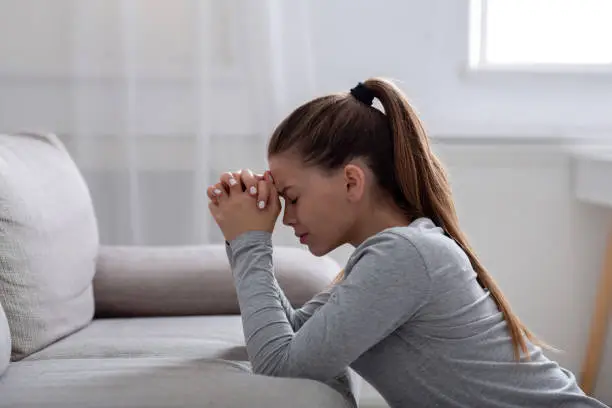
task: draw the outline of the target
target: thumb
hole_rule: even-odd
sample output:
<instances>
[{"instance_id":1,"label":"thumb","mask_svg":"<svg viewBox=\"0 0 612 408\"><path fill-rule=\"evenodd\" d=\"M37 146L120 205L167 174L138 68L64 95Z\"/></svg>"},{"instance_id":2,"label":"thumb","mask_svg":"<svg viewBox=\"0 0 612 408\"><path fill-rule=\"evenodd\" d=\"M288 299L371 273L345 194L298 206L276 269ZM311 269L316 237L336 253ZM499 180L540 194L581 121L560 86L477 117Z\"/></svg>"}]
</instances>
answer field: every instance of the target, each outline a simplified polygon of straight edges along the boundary
<instances>
[{"instance_id":1,"label":"thumb","mask_svg":"<svg viewBox=\"0 0 612 408\"><path fill-rule=\"evenodd\" d=\"M278 192L273 184L270 184L269 207L273 210L280 213L281 205Z\"/></svg>"}]
</instances>

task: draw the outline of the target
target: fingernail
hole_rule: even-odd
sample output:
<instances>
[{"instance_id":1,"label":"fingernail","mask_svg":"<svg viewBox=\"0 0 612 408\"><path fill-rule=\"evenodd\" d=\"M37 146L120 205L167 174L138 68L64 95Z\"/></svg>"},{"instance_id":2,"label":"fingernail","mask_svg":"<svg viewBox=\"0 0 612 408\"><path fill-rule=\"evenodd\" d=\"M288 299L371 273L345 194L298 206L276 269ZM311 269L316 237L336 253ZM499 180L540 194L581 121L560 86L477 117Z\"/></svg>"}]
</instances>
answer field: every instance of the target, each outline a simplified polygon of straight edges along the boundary
<instances>
[{"instance_id":1,"label":"fingernail","mask_svg":"<svg viewBox=\"0 0 612 408\"><path fill-rule=\"evenodd\" d=\"M213 193L216 195L221 195L222 193L223 192L219 189L218 188L214 189Z\"/></svg>"},{"instance_id":2,"label":"fingernail","mask_svg":"<svg viewBox=\"0 0 612 408\"><path fill-rule=\"evenodd\" d=\"M249 190L250 194L255 195L257 192L257 188L255 186L251 186Z\"/></svg>"},{"instance_id":3,"label":"fingernail","mask_svg":"<svg viewBox=\"0 0 612 408\"><path fill-rule=\"evenodd\" d=\"M234 186L238 183L237 182L234 178L230 178L229 181L230 186Z\"/></svg>"},{"instance_id":4,"label":"fingernail","mask_svg":"<svg viewBox=\"0 0 612 408\"><path fill-rule=\"evenodd\" d=\"M260 209L264 209L265 205L265 202L263 201L259 201L258 204L258 208Z\"/></svg>"}]
</instances>

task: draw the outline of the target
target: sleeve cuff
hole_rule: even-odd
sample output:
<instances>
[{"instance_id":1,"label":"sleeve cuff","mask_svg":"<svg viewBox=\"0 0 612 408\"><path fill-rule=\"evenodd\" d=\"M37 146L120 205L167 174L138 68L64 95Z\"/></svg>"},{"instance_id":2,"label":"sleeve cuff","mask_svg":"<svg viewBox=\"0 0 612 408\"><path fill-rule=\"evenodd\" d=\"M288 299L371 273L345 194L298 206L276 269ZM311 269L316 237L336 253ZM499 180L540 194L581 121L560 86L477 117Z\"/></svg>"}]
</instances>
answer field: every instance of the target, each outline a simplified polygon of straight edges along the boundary
<instances>
[{"instance_id":1,"label":"sleeve cuff","mask_svg":"<svg viewBox=\"0 0 612 408\"><path fill-rule=\"evenodd\" d=\"M249 246L253 244L261 244L272 245L272 233L265 231L247 231L230 241L226 241L226 245L231 254L241 249L246 246Z\"/></svg>"}]
</instances>

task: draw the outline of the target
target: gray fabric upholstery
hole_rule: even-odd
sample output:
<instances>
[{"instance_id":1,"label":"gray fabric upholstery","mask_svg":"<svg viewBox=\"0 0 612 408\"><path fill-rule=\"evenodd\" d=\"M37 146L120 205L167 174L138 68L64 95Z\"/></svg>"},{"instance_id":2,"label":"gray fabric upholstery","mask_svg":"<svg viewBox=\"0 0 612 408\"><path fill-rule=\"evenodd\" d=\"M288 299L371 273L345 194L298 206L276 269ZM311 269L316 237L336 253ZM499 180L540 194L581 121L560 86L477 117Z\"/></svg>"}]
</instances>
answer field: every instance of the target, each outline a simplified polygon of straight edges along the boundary
<instances>
[{"instance_id":1,"label":"gray fabric upholstery","mask_svg":"<svg viewBox=\"0 0 612 408\"><path fill-rule=\"evenodd\" d=\"M160 358L128 358L21 361L13 364L4 376L0 378L0 407L23 408L41 407L54 408L234 408L242 407L259 408L285 407L298 408L341 408L351 406L340 394L324 384L309 380L265 377L251 374L247 363L195 358Z\"/></svg>"},{"instance_id":2,"label":"gray fabric upholstery","mask_svg":"<svg viewBox=\"0 0 612 408\"><path fill-rule=\"evenodd\" d=\"M0 294L12 334L12 360L18 360L87 325L92 318L94 309L92 283L98 246L98 231L92 203L87 187L78 170L61 143L54 135L30 134L8 135L0 134Z\"/></svg>"},{"instance_id":3,"label":"gray fabric upholstery","mask_svg":"<svg viewBox=\"0 0 612 408\"><path fill-rule=\"evenodd\" d=\"M151 316L237 314L239 310L235 289L224 246L219 245L154 248L148 247L104 247L100 249L94 284L96 315L101 317L118 316ZM275 262L275 272L279 283L294 306L300 306L328 285L340 270L339 265L328 257L317 258L301 248L276 247L274 252Z\"/></svg>"},{"instance_id":4,"label":"gray fabric upholstery","mask_svg":"<svg viewBox=\"0 0 612 408\"><path fill-rule=\"evenodd\" d=\"M135 357L182 357L221 358L231 360L248 360L245 349L240 316L202 316L180 317L112 319L95 319L89 326L70 336L28 357L27 360Z\"/></svg>"},{"instance_id":5,"label":"gray fabric upholstery","mask_svg":"<svg viewBox=\"0 0 612 408\"><path fill-rule=\"evenodd\" d=\"M0 301L0 377L5 372L9 364L11 352L11 339L10 332L7 319Z\"/></svg>"},{"instance_id":6,"label":"gray fabric upholstery","mask_svg":"<svg viewBox=\"0 0 612 408\"><path fill-rule=\"evenodd\" d=\"M240 316L207 316L117 319L97 319L84 329L11 366L0 382L0 407L133 407L233 407L350 407L350 398L345 399L336 391L324 384L302 379L286 379L258 376L251 373L244 345ZM352 381L357 384L356 376Z\"/></svg>"}]
</instances>

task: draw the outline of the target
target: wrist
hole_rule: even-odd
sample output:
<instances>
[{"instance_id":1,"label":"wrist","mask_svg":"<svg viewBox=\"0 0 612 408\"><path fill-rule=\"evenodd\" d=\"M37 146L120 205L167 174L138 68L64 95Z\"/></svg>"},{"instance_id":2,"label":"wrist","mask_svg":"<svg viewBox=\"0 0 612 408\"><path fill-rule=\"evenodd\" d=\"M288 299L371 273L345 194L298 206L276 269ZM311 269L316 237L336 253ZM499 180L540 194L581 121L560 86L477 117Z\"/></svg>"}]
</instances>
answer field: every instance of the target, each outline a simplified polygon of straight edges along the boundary
<instances>
[{"instance_id":1,"label":"wrist","mask_svg":"<svg viewBox=\"0 0 612 408\"><path fill-rule=\"evenodd\" d=\"M230 246L232 248L244 243L261 242L270 242L271 244L272 233L271 231L263 230L248 230L229 237L225 238L226 245Z\"/></svg>"},{"instance_id":2,"label":"wrist","mask_svg":"<svg viewBox=\"0 0 612 408\"><path fill-rule=\"evenodd\" d=\"M247 234L257 233L266 234L273 234L273 228L269 228L251 227L252 228L242 229L238 231L231 231L223 235L226 242L230 243L238 238Z\"/></svg>"}]
</instances>

